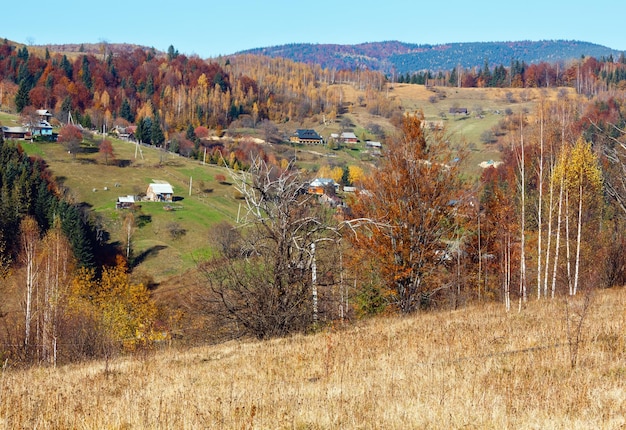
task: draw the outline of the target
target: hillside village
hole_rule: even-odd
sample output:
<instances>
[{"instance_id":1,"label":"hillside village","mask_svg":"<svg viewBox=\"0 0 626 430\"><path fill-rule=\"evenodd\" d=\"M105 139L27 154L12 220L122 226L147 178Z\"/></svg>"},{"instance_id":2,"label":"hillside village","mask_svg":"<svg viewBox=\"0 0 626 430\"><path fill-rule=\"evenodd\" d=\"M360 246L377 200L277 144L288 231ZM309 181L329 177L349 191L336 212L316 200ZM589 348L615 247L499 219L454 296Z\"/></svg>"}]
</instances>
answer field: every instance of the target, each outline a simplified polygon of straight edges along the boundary
<instances>
[{"instance_id":1,"label":"hillside village","mask_svg":"<svg viewBox=\"0 0 626 430\"><path fill-rule=\"evenodd\" d=\"M626 80L615 80L626 67L619 59L586 57L578 66L498 66L453 79L452 70L424 84L401 82L373 70L339 70L250 54L207 60L138 48L127 54L100 56L37 50L5 41L0 47L0 291L0 361L4 362L0 384L8 402L0 407L0 424L75 427L83 414L65 408L97 408L89 402L114 404L119 424L162 425L148 410L172 413L172 423L188 426L271 427L277 410L288 407L282 427L367 427L384 408L379 399L363 394L360 382L396 403L408 393L423 393L433 415L390 413L389 429L441 423L460 428L465 421L448 413L454 402L481 427L493 424L477 416L491 413L498 426L549 422L550 411L561 410L553 395L575 412L559 421L611 428L623 424L621 375L625 354L620 309L626 277L626 188L622 180L626 163ZM52 382L71 377L75 386L102 390L102 398L81 397L66 385L54 398L35 390L44 415L28 400L18 416L8 409L29 396L19 387L19 374L40 381L36 367ZM137 398L136 416L125 420L119 397ZM552 391L541 396L549 411L533 403L539 381ZM87 426L110 424L108 415L95 411ZM331 415L313 418L305 405L312 401ZM203 404L191 418L174 403ZM523 408L511 392L510 379L525 397ZM215 382L196 378L208 369L220 377ZM533 74L539 70L555 78L549 85ZM361 420L345 411L370 407ZM557 395L565 378L568 396ZM91 365L75 373L77 362Z\"/></svg>"}]
</instances>

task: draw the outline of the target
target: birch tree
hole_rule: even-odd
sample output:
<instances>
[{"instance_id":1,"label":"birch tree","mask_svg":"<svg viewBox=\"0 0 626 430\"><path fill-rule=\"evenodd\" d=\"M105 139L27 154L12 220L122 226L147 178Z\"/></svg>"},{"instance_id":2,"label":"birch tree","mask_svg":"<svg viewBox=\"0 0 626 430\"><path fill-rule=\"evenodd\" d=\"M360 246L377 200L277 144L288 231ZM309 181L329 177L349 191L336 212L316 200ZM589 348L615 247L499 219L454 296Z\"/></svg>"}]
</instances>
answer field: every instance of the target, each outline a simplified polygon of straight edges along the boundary
<instances>
[{"instance_id":1,"label":"birch tree","mask_svg":"<svg viewBox=\"0 0 626 430\"><path fill-rule=\"evenodd\" d=\"M598 205L599 194L602 189L602 174L597 159L591 148L591 144L579 138L572 151L570 161L571 168L567 177L568 181L568 188L576 192L577 208L576 251L574 275L574 283L570 294L574 295L578 292L579 281L582 237L583 215L583 209L589 210Z\"/></svg>"},{"instance_id":2,"label":"birch tree","mask_svg":"<svg viewBox=\"0 0 626 430\"><path fill-rule=\"evenodd\" d=\"M35 304L36 290L39 272L40 232L38 224L34 218L27 216L20 222L20 236L21 248L20 259L24 267L25 274L24 279L24 324L24 347L26 355L29 356L31 351L31 342L33 319L33 315Z\"/></svg>"},{"instance_id":3,"label":"birch tree","mask_svg":"<svg viewBox=\"0 0 626 430\"><path fill-rule=\"evenodd\" d=\"M60 331L67 294L75 266L75 262L69 242L63 234L61 228L60 223L57 219L53 226L45 235L42 242L43 248L41 271L41 292L42 296L40 300L41 305L40 318L41 333L39 343L40 354L41 360L56 366L58 351L58 341L61 335Z\"/></svg>"}]
</instances>

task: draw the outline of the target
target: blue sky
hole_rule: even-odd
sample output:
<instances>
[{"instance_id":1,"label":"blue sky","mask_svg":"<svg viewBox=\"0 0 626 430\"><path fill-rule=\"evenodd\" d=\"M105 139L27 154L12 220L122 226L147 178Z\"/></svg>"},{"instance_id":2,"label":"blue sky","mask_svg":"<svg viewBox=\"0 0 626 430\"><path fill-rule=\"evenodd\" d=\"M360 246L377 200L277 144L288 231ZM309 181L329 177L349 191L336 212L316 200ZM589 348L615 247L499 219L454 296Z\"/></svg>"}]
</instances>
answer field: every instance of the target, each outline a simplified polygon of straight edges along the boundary
<instances>
[{"instance_id":1,"label":"blue sky","mask_svg":"<svg viewBox=\"0 0 626 430\"><path fill-rule=\"evenodd\" d=\"M151 46L164 51L172 44L180 53L206 58L229 54L246 49L300 42L351 44L391 40L422 44L465 42L562 39L584 41L604 45L617 50L626 50L626 34L621 30L626 16L626 2L613 0L599 2L535 0L516 1L480 2L449 0L427 2L403 0L358 1L322 0L304 2L280 0L203 1L181 0L164 5L160 2L110 0L100 5L70 0L45 4L36 10L20 2L11 1L0 7L0 14L6 17L24 16L24 19L3 19L0 28L0 37L28 44L122 42ZM45 24L47 16L52 24Z\"/></svg>"}]
</instances>

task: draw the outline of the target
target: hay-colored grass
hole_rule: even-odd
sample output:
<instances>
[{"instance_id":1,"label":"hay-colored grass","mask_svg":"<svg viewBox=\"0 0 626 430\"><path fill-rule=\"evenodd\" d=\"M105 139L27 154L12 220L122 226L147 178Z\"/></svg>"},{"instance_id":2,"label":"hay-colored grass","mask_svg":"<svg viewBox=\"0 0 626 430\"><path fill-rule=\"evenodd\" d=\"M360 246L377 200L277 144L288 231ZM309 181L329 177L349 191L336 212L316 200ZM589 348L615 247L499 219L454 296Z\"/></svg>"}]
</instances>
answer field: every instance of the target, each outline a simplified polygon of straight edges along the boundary
<instances>
[{"instance_id":1,"label":"hay-colored grass","mask_svg":"<svg viewBox=\"0 0 626 430\"><path fill-rule=\"evenodd\" d=\"M507 429L618 429L626 425L626 334L626 289L597 292L585 319L576 368L571 366L564 299L530 302L523 311L506 313L500 304L405 317L380 318L345 328L263 342L245 341L183 350L167 347L151 355L115 359L108 364L97 362L56 368L6 369L0 375L0 428L173 429L221 428L286 429ZM582 296L570 301L570 311L580 311Z\"/></svg>"}]
</instances>

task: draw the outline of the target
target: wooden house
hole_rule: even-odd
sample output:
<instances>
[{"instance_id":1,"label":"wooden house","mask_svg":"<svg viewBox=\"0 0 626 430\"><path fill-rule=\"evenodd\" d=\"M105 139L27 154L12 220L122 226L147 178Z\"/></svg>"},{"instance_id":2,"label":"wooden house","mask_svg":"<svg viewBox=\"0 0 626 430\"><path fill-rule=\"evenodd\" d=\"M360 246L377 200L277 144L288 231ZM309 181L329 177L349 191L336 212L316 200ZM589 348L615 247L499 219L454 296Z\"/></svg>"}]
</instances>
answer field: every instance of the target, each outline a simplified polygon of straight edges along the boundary
<instances>
[{"instance_id":1,"label":"wooden house","mask_svg":"<svg viewBox=\"0 0 626 430\"><path fill-rule=\"evenodd\" d=\"M132 195L128 195L126 196L119 196L116 203L116 209L126 209L132 207L135 203L135 197Z\"/></svg>"},{"instance_id":2,"label":"wooden house","mask_svg":"<svg viewBox=\"0 0 626 430\"><path fill-rule=\"evenodd\" d=\"M151 183L148 187L146 192L146 196L149 201L158 202L171 202L173 198L173 190L172 186L168 183Z\"/></svg>"},{"instance_id":3,"label":"wooden house","mask_svg":"<svg viewBox=\"0 0 626 430\"><path fill-rule=\"evenodd\" d=\"M4 139L17 139L22 140L27 139L31 139L32 137L31 131L25 127L12 127L4 126L1 128Z\"/></svg>"},{"instance_id":4,"label":"wooden house","mask_svg":"<svg viewBox=\"0 0 626 430\"><path fill-rule=\"evenodd\" d=\"M290 136L290 140L292 143L309 144L324 144L323 138L314 130L310 129L298 129L294 134Z\"/></svg>"},{"instance_id":5,"label":"wooden house","mask_svg":"<svg viewBox=\"0 0 626 430\"><path fill-rule=\"evenodd\" d=\"M336 192L339 190L339 184L332 179L328 178L317 178L311 182L308 187L308 194L323 195L329 190L332 190Z\"/></svg>"}]
</instances>

